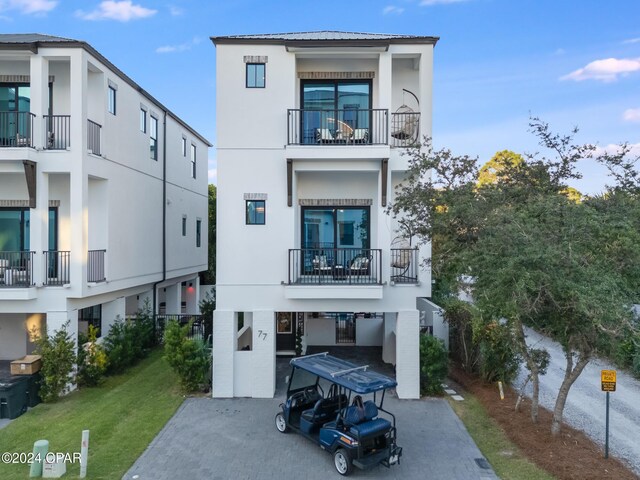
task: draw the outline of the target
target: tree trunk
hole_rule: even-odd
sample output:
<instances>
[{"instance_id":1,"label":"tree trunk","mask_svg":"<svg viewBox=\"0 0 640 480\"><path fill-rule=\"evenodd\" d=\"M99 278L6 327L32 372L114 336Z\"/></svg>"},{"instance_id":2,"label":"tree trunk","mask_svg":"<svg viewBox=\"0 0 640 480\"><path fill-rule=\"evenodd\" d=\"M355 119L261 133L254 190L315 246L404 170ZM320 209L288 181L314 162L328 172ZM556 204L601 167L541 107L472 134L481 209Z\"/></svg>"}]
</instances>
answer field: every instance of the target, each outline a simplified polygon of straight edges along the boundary
<instances>
[{"instance_id":1,"label":"tree trunk","mask_svg":"<svg viewBox=\"0 0 640 480\"><path fill-rule=\"evenodd\" d=\"M590 359L588 355L581 355L578 360L574 368L573 363L573 357L574 355L572 351L566 351L565 356L567 361L566 366L564 379L559 390L554 409L551 431L553 436L557 436L560 432L563 418L563 413L569 391L572 385L582 372L585 367L588 363Z\"/></svg>"},{"instance_id":2,"label":"tree trunk","mask_svg":"<svg viewBox=\"0 0 640 480\"><path fill-rule=\"evenodd\" d=\"M520 347L520 349L529 371L533 389L531 408L531 419L533 423L538 423L539 399L539 370L538 366L530 354L526 342L526 337L524 331L524 327L520 319L516 318L514 322L516 333L516 337Z\"/></svg>"}]
</instances>

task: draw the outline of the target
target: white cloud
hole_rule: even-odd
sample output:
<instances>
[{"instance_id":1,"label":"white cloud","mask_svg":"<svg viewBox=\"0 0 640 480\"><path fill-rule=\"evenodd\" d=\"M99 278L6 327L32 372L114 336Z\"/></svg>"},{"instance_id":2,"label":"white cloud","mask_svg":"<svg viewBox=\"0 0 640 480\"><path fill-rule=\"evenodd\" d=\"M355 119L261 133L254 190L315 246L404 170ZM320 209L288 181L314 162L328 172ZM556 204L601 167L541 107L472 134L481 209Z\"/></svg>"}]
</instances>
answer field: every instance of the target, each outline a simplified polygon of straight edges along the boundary
<instances>
[{"instance_id":1,"label":"white cloud","mask_svg":"<svg viewBox=\"0 0 640 480\"><path fill-rule=\"evenodd\" d=\"M169 11L172 16L180 16L184 14L184 9L181 8L173 5L170 5L169 7Z\"/></svg>"},{"instance_id":2,"label":"white cloud","mask_svg":"<svg viewBox=\"0 0 640 480\"><path fill-rule=\"evenodd\" d=\"M603 147L597 146L595 152L595 156L602 155L605 153L614 154L619 153L620 149L619 145L614 144L610 144ZM640 156L640 143L631 143L627 146L629 146L629 152L627 153L627 157L636 157Z\"/></svg>"},{"instance_id":3,"label":"white cloud","mask_svg":"<svg viewBox=\"0 0 640 480\"><path fill-rule=\"evenodd\" d=\"M146 8L140 5L134 5L131 0L114 1L112 0L105 0L100 3L97 9L90 12L85 12L80 10L76 11L76 16L86 20L115 20L125 22L132 20L149 17L157 13L157 10Z\"/></svg>"},{"instance_id":4,"label":"white cloud","mask_svg":"<svg viewBox=\"0 0 640 480\"><path fill-rule=\"evenodd\" d=\"M0 0L0 11L16 10L23 14L43 14L50 11L56 7L59 2L56 0L12 0L2 1Z\"/></svg>"},{"instance_id":5,"label":"white cloud","mask_svg":"<svg viewBox=\"0 0 640 480\"><path fill-rule=\"evenodd\" d=\"M632 72L640 71L640 58L619 59L613 58L608 58L594 61L581 68L561 77L560 80L568 80L581 81L591 79L606 82L611 82L617 80L619 76L625 76Z\"/></svg>"},{"instance_id":6,"label":"white cloud","mask_svg":"<svg viewBox=\"0 0 640 480\"><path fill-rule=\"evenodd\" d=\"M635 108L637 109L629 109L625 110L623 114L623 118L625 121L634 122L640 122L640 108Z\"/></svg>"},{"instance_id":7,"label":"white cloud","mask_svg":"<svg viewBox=\"0 0 640 480\"><path fill-rule=\"evenodd\" d=\"M421 0L420 3L421 6L427 6L442 5L447 4L460 3L465 2L471 0Z\"/></svg>"},{"instance_id":8,"label":"white cloud","mask_svg":"<svg viewBox=\"0 0 640 480\"><path fill-rule=\"evenodd\" d=\"M208 171L208 183L211 184L216 184L217 182L217 168L210 168ZM210 160L211 163L214 160Z\"/></svg>"},{"instance_id":9,"label":"white cloud","mask_svg":"<svg viewBox=\"0 0 640 480\"><path fill-rule=\"evenodd\" d=\"M181 52L185 51L190 50L193 45L197 45L202 42L202 39L198 37L194 37L191 42L184 43L176 45L167 45L159 47L154 51L160 54Z\"/></svg>"},{"instance_id":10,"label":"white cloud","mask_svg":"<svg viewBox=\"0 0 640 480\"><path fill-rule=\"evenodd\" d=\"M391 5L389 5L384 8L382 12L384 15L390 14L394 14L399 15L403 13L405 9L404 8Z\"/></svg>"},{"instance_id":11,"label":"white cloud","mask_svg":"<svg viewBox=\"0 0 640 480\"><path fill-rule=\"evenodd\" d=\"M640 37L636 37L638 38L634 38L628 39L623 41L622 44L631 44L640 43Z\"/></svg>"}]
</instances>

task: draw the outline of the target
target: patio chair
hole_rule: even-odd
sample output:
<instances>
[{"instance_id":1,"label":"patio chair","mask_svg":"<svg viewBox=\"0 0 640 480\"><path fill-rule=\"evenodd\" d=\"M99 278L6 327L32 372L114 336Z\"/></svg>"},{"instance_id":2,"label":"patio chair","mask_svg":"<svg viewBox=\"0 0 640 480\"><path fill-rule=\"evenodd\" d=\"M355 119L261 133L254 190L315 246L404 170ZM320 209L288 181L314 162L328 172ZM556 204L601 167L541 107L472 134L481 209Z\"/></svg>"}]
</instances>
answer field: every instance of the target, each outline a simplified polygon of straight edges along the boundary
<instances>
[{"instance_id":1,"label":"patio chair","mask_svg":"<svg viewBox=\"0 0 640 480\"><path fill-rule=\"evenodd\" d=\"M352 139L353 143L363 144L368 143L369 143L369 134L368 129L364 128L356 128L355 130L354 128Z\"/></svg>"},{"instance_id":2,"label":"patio chair","mask_svg":"<svg viewBox=\"0 0 640 480\"><path fill-rule=\"evenodd\" d=\"M349 267L349 275L357 275L361 276L365 275L369 275L370 258L363 255L357 255L352 261Z\"/></svg>"},{"instance_id":3,"label":"patio chair","mask_svg":"<svg viewBox=\"0 0 640 480\"><path fill-rule=\"evenodd\" d=\"M320 276L325 275L331 275L333 268L328 264L326 255L315 255L312 261L313 271Z\"/></svg>"},{"instance_id":4,"label":"patio chair","mask_svg":"<svg viewBox=\"0 0 640 480\"><path fill-rule=\"evenodd\" d=\"M395 273L392 273L391 280L398 283L415 281L417 278L407 275L407 273L411 266L411 260L413 249L407 239L403 237L395 237L391 244L392 259L391 264L392 269L395 269Z\"/></svg>"},{"instance_id":5,"label":"patio chair","mask_svg":"<svg viewBox=\"0 0 640 480\"><path fill-rule=\"evenodd\" d=\"M334 143L335 140L329 128L317 128L316 131L315 136L317 144L318 143Z\"/></svg>"}]
</instances>

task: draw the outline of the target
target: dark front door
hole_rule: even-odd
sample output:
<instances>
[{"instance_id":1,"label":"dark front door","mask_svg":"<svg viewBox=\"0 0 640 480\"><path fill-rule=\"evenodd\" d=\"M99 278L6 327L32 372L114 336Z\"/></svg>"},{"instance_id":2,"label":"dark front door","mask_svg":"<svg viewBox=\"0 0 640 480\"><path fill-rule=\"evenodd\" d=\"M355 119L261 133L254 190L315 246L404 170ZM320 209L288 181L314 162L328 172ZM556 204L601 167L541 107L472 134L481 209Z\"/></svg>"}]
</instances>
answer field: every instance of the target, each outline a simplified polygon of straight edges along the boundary
<instances>
[{"instance_id":1,"label":"dark front door","mask_svg":"<svg viewBox=\"0 0 640 480\"><path fill-rule=\"evenodd\" d=\"M276 351L295 351L295 343L297 318L295 312L276 312Z\"/></svg>"},{"instance_id":2,"label":"dark front door","mask_svg":"<svg viewBox=\"0 0 640 480\"><path fill-rule=\"evenodd\" d=\"M356 340L356 327L355 318L352 313L340 313L336 315L336 344L355 344Z\"/></svg>"}]
</instances>

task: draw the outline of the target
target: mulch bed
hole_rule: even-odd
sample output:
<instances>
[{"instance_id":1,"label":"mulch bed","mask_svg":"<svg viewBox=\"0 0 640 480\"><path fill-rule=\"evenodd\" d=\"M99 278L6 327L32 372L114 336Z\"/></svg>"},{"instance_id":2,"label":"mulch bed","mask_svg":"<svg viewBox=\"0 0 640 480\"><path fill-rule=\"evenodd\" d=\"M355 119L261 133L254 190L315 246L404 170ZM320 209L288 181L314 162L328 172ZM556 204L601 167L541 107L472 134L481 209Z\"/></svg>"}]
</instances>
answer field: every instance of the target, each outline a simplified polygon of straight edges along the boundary
<instances>
[{"instance_id":1,"label":"mulch bed","mask_svg":"<svg viewBox=\"0 0 640 480\"><path fill-rule=\"evenodd\" d=\"M624 480L636 480L640 478L633 473L619 460L611 457L605 460L603 450L583 433L564 424L559 437L553 437L550 431L552 412L540 407L539 412L539 420L537 424L532 423L530 417L530 401L525 398L518 413L514 409L517 396L514 390L510 388L505 389L505 401L500 401L498 389L496 385L488 385L468 374L458 367L451 367L449 373L449 378L473 394L484 407L489 415L498 423L512 442L517 445L523 454L533 462L557 478L563 480L611 479Z\"/></svg>"}]
</instances>

